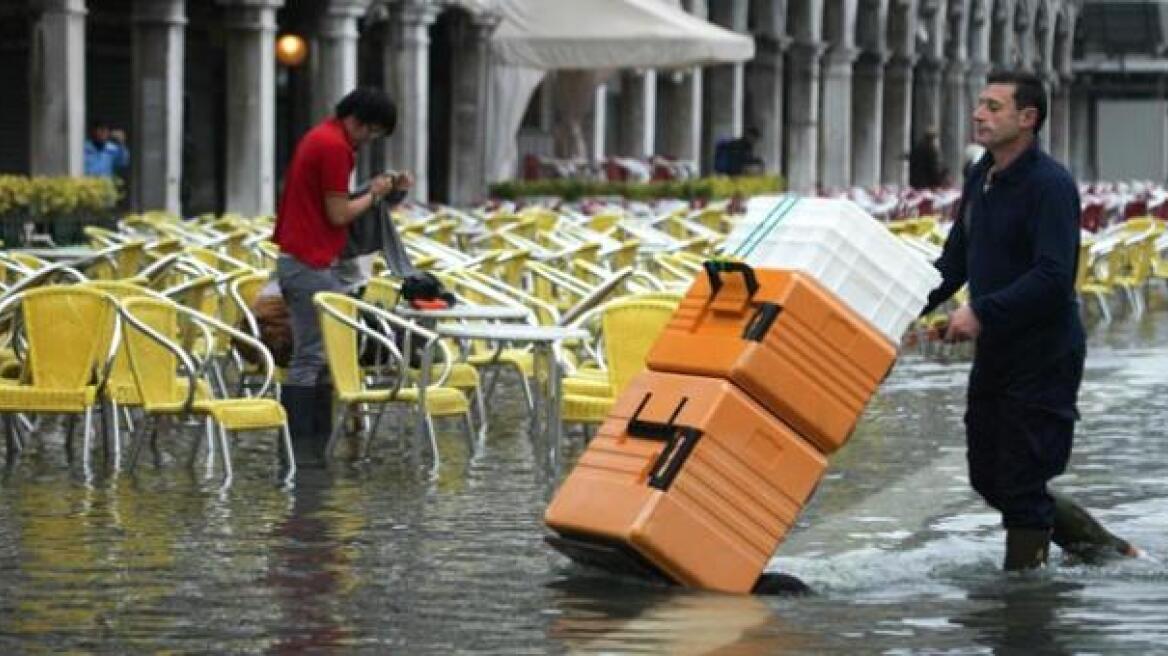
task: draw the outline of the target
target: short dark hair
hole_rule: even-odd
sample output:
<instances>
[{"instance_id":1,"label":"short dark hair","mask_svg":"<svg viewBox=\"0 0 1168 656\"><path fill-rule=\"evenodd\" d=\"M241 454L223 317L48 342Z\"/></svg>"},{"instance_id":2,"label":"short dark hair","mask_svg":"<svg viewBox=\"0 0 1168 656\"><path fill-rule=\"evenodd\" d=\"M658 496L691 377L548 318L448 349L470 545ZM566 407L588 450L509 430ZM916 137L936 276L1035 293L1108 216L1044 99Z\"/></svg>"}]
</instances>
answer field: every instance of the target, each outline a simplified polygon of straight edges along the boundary
<instances>
[{"instance_id":1,"label":"short dark hair","mask_svg":"<svg viewBox=\"0 0 1168 656\"><path fill-rule=\"evenodd\" d=\"M1015 104L1018 109L1029 108L1036 108L1038 117L1033 133L1038 134L1044 124L1048 111L1048 104L1047 95L1042 80L1037 76L1031 73L1020 71L996 71L987 76L987 84L1011 84L1015 85L1014 98Z\"/></svg>"},{"instance_id":2,"label":"short dark hair","mask_svg":"<svg viewBox=\"0 0 1168 656\"><path fill-rule=\"evenodd\" d=\"M92 118L89 121L89 130L92 131L103 128L107 129L111 127L109 121L102 117Z\"/></svg>"},{"instance_id":3,"label":"short dark hair","mask_svg":"<svg viewBox=\"0 0 1168 656\"><path fill-rule=\"evenodd\" d=\"M396 126L397 114L396 106L386 92L376 87L359 87L349 93L336 104L334 112L337 118L344 118L350 115L362 123L382 128L386 136L391 135Z\"/></svg>"}]
</instances>

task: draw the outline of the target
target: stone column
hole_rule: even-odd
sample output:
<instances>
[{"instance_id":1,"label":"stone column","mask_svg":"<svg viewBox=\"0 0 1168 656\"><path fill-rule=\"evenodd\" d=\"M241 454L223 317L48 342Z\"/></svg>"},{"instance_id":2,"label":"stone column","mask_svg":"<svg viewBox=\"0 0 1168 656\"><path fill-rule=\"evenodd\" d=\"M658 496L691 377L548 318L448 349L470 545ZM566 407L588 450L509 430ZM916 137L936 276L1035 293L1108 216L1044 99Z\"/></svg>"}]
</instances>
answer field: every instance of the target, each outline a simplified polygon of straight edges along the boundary
<instances>
[{"instance_id":1,"label":"stone column","mask_svg":"<svg viewBox=\"0 0 1168 656\"><path fill-rule=\"evenodd\" d=\"M398 107L398 123L396 131L386 142L386 166L397 170L410 171L415 175L414 197L424 202L428 197L429 68L429 28L437 17L436 6L408 1L390 5L391 12L389 33L384 60L386 64L385 77L387 88Z\"/></svg>"},{"instance_id":2,"label":"stone column","mask_svg":"<svg viewBox=\"0 0 1168 656\"><path fill-rule=\"evenodd\" d=\"M593 162L602 162L607 156L607 128L608 114L607 110L608 98L608 83L602 83L597 86L594 96L594 106L592 126L593 130Z\"/></svg>"},{"instance_id":3,"label":"stone column","mask_svg":"<svg viewBox=\"0 0 1168 656\"><path fill-rule=\"evenodd\" d=\"M702 166L703 171L711 171L715 144L721 139L741 136L743 127L742 122L744 106L744 65L740 63L714 66L705 68L704 89L704 110Z\"/></svg>"},{"instance_id":4,"label":"stone column","mask_svg":"<svg viewBox=\"0 0 1168 656\"><path fill-rule=\"evenodd\" d=\"M1045 123L1039 134L1039 139L1040 147L1048 153L1053 154L1052 145L1053 125L1056 111L1055 102L1055 98L1061 85L1061 81L1058 75L1052 70L1048 70L1040 74L1043 80L1048 99L1048 107L1047 118Z\"/></svg>"},{"instance_id":5,"label":"stone column","mask_svg":"<svg viewBox=\"0 0 1168 656\"><path fill-rule=\"evenodd\" d=\"M751 93L749 112L751 126L759 130L760 140L756 147L755 154L762 159L768 171L780 171L783 167L783 148L784 58L789 39L768 36L756 36L756 56L747 66L748 83Z\"/></svg>"},{"instance_id":6,"label":"stone column","mask_svg":"<svg viewBox=\"0 0 1168 656\"><path fill-rule=\"evenodd\" d=\"M620 118L620 143L617 154L628 157L650 156L655 151L657 76L656 71L630 71L621 73Z\"/></svg>"},{"instance_id":7,"label":"stone column","mask_svg":"<svg viewBox=\"0 0 1168 656\"><path fill-rule=\"evenodd\" d=\"M1071 163L1070 153L1071 129L1072 122L1071 115L1071 77L1062 78L1052 92L1048 122L1049 126L1046 131L1050 133L1051 149L1051 154L1062 163L1069 167Z\"/></svg>"},{"instance_id":8,"label":"stone column","mask_svg":"<svg viewBox=\"0 0 1168 656\"><path fill-rule=\"evenodd\" d=\"M829 128L820 131L819 181L821 186L832 189L844 189L851 185L852 66L857 52L851 48L832 47L821 60L822 88L820 118L823 125Z\"/></svg>"},{"instance_id":9,"label":"stone column","mask_svg":"<svg viewBox=\"0 0 1168 656\"><path fill-rule=\"evenodd\" d=\"M913 105L913 137L914 142L930 127L940 129L941 109L941 98L942 60L930 57L924 57L918 62L914 80Z\"/></svg>"},{"instance_id":10,"label":"stone column","mask_svg":"<svg viewBox=\"0 0 1168 656\"><path fill-rule=\"evenodd\" d=\"M486 195L486 159L491 69L490 37L499 22L499 16L485 14L474 16L470 32L461 42L465 46L456 58L459 64L454 72L456 84L452 108L454 119L451 123L451 142L453 149L450 159L451 204L462 206L475 204Z\"/></svg>"},{"instance_id":11,"label":"stone column","mask_svg":"<svg viewBox=\"0 0 1168 656\"><path fill-rule=\"evenodd\" d=\"M701 136L701 68L658 74L657 133L658 152L669 157L698 162Z\"/></svg>"},{"instance_id":12,"label":"stone column","mask_svg":"<svg viewBox=\"0 0 1168 656\"><path fill-rule=\"evenodd\" d=\"M83 173L83 145L86 138L85 88L85 23L86 9L84 0L41 0L34 4L41 12L33 25L29 52L30 116L30 169L33 175L67 175L78 176Z\"/></svg>"},{"instance_id":13,"label":"stone column","mask_svg":"<svg viewBox=\"0 0 1168 656\"><path fill-rule=\"evenodd\" d=\"M960 184L964 150L969 140L969 125L971 117L967 96L968 88L968 75L966 62L960 59L948 61L945 68L945 83L944 106L940 128L942 162L954 184Z\"/></svg>"},{"instance_id":14,"label":"stone column","mask_svg":"<svg viewBox=\"0 0 1168 656\"><path fill-rule=\"evenodd\" d=\"M883 53L866 51L861 53L855 64L854 75L852 126L852 184L868 187L877 185L881 179L883 109L884 101L884 70L886 57Z\"/></svg>"},{"instance_id":15,"label":"stone column","mask_svg":"<svg viewBox=\"0 0 1168 656\"><path fill-rule=\"evenodd\" d=\"M284 0L221 0L225 6L227 73L226 210L248 216L272 214L276 206L275 171L275 57L276 12L282 5Z\"/></svg>"},{"instance_id":16,"label":"stone column","mask_svg":"<svg viewBox=\"0 0 1168 656\"><path fill-rule=\"evenodd\" d=\"M818 167L818 151L820 60L824 44L803 42L796 40L788 51L788 73L789 87L786 147L787 179L789 190L798 193L815 193Z\"/></svg>"},{"instance_id":17,"label":"stone column","mask_svg":"<svg viewBox=\"0 0 1168 656\"><path fill-rule=\"evenodd\" d=\"M310 123L315 124L332 113L337 102L357 86L357 54L358 38L357 19L364 15L368 3L364 0L331 0L321 16L310 58L311 89L310 96Z\"/></svg>"},{"instance_id":18,"label":"stone column","mask_svg":"<svg viewBox=\"0 0 1168 656\"><path fill-rule=\"evenodd\" d=\"M130 196L132 205L137 210L165 210L178 215L181 203L183 106L185 33L185 0L135 0L133 11L133 130L131 134L131 154L133 158Z\"/></svg>"},{"instance_id":19,"label":"stone column","mask_svg":"<svg viewBox=\"0 0 1168 656\"><path fill-rule=\"evenodd\" d=\"M1070 141L1069 145L1071 170L1078 180L1093 180L1096 174L1094 160L1092 112L1094 100L1088 90L1090 85L1081 79L1076 79L1076 84L1071 86L1068 93L1070 110L1069 133Z\"/></svg>"},{"instance_id":20,"label":"stone column","mask_svg":"<svg viewBox=\"0 0 1168 656\"><path fill-rule=\"evenodd\" d=\"M912 98L914 75L914 61L911 56L894 55L887 64L885 70L883 108L883 141L881 145L881 183L902 186L907 184L907 157L911 144Z\"/></svg>"}]
</instances>

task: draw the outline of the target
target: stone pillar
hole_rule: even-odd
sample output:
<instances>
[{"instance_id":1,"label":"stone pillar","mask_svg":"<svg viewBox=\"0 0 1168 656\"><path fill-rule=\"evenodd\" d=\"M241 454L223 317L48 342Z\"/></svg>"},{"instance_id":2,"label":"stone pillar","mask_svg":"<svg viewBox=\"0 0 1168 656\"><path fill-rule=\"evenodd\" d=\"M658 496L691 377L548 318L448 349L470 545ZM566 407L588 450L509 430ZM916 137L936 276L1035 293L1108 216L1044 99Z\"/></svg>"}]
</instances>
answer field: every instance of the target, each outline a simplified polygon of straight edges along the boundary
<instances>
[{"instance_id":1,"label":"stone pillar","mask_svg":"<svg viewBox=\"0 0 1168 656\"><path fill-rule=\"evenodd\" d=\"M868 187L878 185L881 179L882 139L884 92L884 68L886 58L883 53L864 51L855 62L854 77L852 125L852 184Z\"/></svg>"},{"instance_id":2,"label":"stone pillar","mask_svg":"<svg viewBox=\"0 0 1168 656\"><path fill-rule=\"evenodd\" d=\"M30 169L33 175L67 175L78 176L83 173L83 145L86 138L85 88L85 23L86 9L84 0L39 0L40 13L33 25L29 52L30 114Z\"/></svg>"},{"instance_id":3,"label":"stone pillar","mask_svg":"<svg viewBox=\"0 0 1168 656\"><path fill-rule=\"evenodd\" d=\"M969 142L969 126L971 119L970 104L967 99L968 85L968 74L965 60L948 60L944 71L945 81L944 106L940 128L942 165L948 169L950 178L954 184L960 184L965 145Z\"/></svg>"},{"instance_id":4,"label":"stone pillar","mask_svg":"<svg viewBox=\"0 0 1168 656\"><path fill-rule=\"evenodd\" d=\"M1061 81L1056 73L1052 70L1048 70L1040 74L1044 82L1048 100L1048 107L1047 118L1045 123L1039 134L1039 142L1040 146L1045 152L1053 154L1052 147L1053 120L1056 109L1054 105L1055 97L1059 90Z\"/></svg>"},{"instance_id":5,"label":"stone pillar","mask_svg":"<svg viewBox=\"0 0 1168 656\"><path fill-rule=\"evenodd\" d=\"M677 71L658 75L657 134L658 152L669 157L698 163L700 150L702 101L701 84L701 68L695 68L687 71Z\"/></svg>"},{"instance_id":6,"label":"stone pillar","mask_svg":"<svg viewBox=\"0 0 1168 656\"><path fill-rule=\"evenodd\" d=\"M332 113L337 102L357 86L357 50L358 40L357 19L364 15L368 3L364 0L331 0L321 16L310 58L311 91L310 96L310 123L315 124Z\"/></svg>"},{"instance_id":7,"label":"stone pillar","mask_svg":"<svg viewBox=\"0 0 1168 656\"><path fill-rule=\"evenodd\" d=\"M396 131L386 142L386 165L393 169L412 172L415 177L414 197L424 202L428 197L429 68L429 30L437 15L437 7L408 1L390 6L391 11L389 35L384 60L386 64L385 78L386 86L398 109L398 123Z\"/></svg>"},{"instance_id":8,"label":"stone pillar","mask_svg":"<svg viewBox=\"0 0 1168 656\"><path fill-rule=\"evenodd\" d=\"M1070 167L1071 161L1070 155L1071 113L1071 97L1070 93L1071 77L1063 77L1052 91L1047 130L1050 134L1051 148L1051 154L1064 165Z\"/></svg>"},{"instance_id":9,"label":"stone pillar","mask_svg":"<svg viewBox=\"0 0 1168 656\"><path fill-rule=\"evenodd\" d=\"M131 154L134 159L130 184L131 205L138 210L165 210L178 215L181 203L183 106L185 33L185 0L136 0L133 9L133 130L131 134Z\"/></svg>"},{"instance_id":10,"label":"stone pillar","mask_svg":"<svg viewBox=\"0 0 1168 656\"><path fill-rule=\"evenodd\" d=\"M783 102L784 57L788 39L766 36L756 36L756 56L747 66L748 84L751 91L749 112L750 126L760 130L760 139L754 154L761 158L769 171L780 171L783 167Z\"/></svg>"},{"instance_id":11,"label":"stone pillar","mask_svg":"<svg viewBox=\"0 0 1168 656\"><path fill-rule=\"evenodd\" d=\"M788 73L789 87L786 147L787 177L789 189L797 193L815 193L818 167L818 151L820 60L823 49L823 43L801 42L797 40L789 49Z\"/></svg>"},{"instance_id":12,"label":"stone pillar","mask_svg":"<svg viewBox=\"0 0 1168 656\"><path fill-rule=\"evenodd\" d=\"M714 66L705 68L704 88L704 101L703 148L701 165L703 171L711 171L715 144L721 139L741 136L743 127L742 122L744 106L744 65L740 63Z\"/></svg>"},{"instance_id":13,"label":"stone pillar","mask_svg":"<svg viewBox=\"0 0 1168 656\"><path fill-rule=\"evenodd\" d=\"M249 216L272 214L275 209L275 72L276 64L274 54L277 9L282 6L284 0L221 0L225 6L227 73L226 210Z\"/></svg>"},{"instance_id":14,"label":"stone pillar","mask_svg":"<svg viewBox=\"0 0 1168 656\"><path fill-rule=\"evenodd\" d=\"M592 125L593 131L593 162L602 162L607 156L607 128L608 114L607 110L608 96L608 83L601 83L596 87L594 98L594 108Z\"/></svg>"},{"instance_id":15,"label":"stone pillar","mask_svg":"<svg viewBox=\"0 0 1168 656\"><path fill-rule=\"evenodd\" d=\"M636 157L652 155L655 149L657 76L656 71L630 71L622 72L620 103L620 141L617 154L628 157Z\"/></svg>"},{"instance_id":16,"label":"stone pillar","mask_svg":"<svg viewBox=\"0 0 1168 656\"><path fill-rule=\"evenodd\" d=\"M907 156L911 146L912 95L914 84L914 62L912 57L903 55L894 55L887 64L885 70L883 108L883 141L881 145L881 183L902 186L907 184Z\"/></svg>"},{"instance_id":17,"label":"stone pillar","mask_svg":"<svg viewBox=\"0 0 1168 656\"><path fill-rule=\"evenodd\" d=\"M819 161L819 181L821 186L831 189L844 189L851 185L852 66L856 55L856 50L840 47L832 47L821 60L822 92L820 107L820 119L823 125L831 128L819 131L820 150Z\"/></svg>"},{"instance_id":18,"label":"stone pillar","mask_svg":"<svg viewBox=\"0 0 1168 656\"><path fill-rule=\"evenodd\" d=\"M1089 85L1078 78L1069 90L1070 119L1069 124L1069 144L1071 171L1077 179L1089 181L1095 179L1094 152L1092 146L1094 129L1091 121L1093 100L1088 90Z\"/></svg>"},{"instance_id":19,"label":"stone pillar","mask_svg":"<svg viewBox=\"0 0 1168 656\"><path fill-rule=\"evenodd\" d=\"M451 142L453 149L451 156L451 204L463 206L475 204L485 196L487 184L486 175L487 140L489 112L489 93L492 69L491 64L490 37L499 22L499 16L481 13L473 18L470 34L462 42L467 46L457 55L461 65L453 72L457 81L452 110L455 116L451 124Z\"/></svg>"},{"instance_id":20,"label":"stone pillar","mask_svg":"<svg viewBox=\"0 0 1168 656\"><path fill-rule=\"evenodd\" d=\"M942 60L930 57L924 57L918 62L914 80L913 103L913 127L912 132L914 143L930 127L940 129L941 109L941 98Z\"/></svg>"}]
</instances>

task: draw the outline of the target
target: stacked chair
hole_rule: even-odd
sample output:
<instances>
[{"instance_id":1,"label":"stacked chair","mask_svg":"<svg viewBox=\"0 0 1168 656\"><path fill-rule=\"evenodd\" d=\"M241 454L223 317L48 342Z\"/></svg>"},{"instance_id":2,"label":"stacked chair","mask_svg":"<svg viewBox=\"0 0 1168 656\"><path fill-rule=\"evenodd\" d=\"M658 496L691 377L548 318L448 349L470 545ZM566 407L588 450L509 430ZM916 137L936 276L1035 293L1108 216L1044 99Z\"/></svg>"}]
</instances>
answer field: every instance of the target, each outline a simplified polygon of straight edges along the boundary
<instances>
[{"instance_id":1,"label":"stacked chair","mask_svg":"<svg viewBox=\"0 0 1168 656\"><path fill-rule=\"evenodd\" d=\"M751 592L775 550L793 524L821 478L830 455L846 443L866 404L895 361L899 335L915 317L911 309L937 281L930 267L874 221L857 229L854 216L820 223L841 229L816 245L830 256L823 262L807 258L799 271L773 267L772 261L800 262L797 251L814 245L793 236L805 233L798 217L786 217L795 233L783 235L774 210L783 199L772 200L726 242L760 267L737 260L708 260L646 356L647 370L637 375L613 402L605 420L545 512L552 545L576 561L686 586L741 593ZM880 278L888 273L880 248L888 249L884 256L909 257L919 284L903 291L910 298L867 298L852 277L827 274L845 265L853 276ZM866 239L875 271L862 270L863 263L842 264L838 258L850 256L848 239ZM885 312L889 300L903 309L894 317Z\"/></svg>"}]
</instances>

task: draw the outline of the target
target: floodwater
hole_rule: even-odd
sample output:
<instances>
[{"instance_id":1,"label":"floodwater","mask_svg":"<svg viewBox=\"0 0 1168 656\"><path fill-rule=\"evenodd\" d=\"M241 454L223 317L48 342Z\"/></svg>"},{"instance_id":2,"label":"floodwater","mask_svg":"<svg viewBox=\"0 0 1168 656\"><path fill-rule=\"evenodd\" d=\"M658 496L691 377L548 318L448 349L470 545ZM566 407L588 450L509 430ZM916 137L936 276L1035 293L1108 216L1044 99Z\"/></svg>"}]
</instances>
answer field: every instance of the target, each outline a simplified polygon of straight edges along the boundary
<instances>
[{"instance_id":1,"label":"floodwater","mask_svg":"<svg viewBox=\"0 0 1168 656\"><path fill-rule=\"evenodd\" d=\"M1168 313L1160 308L1139 320L1120 316L1111 326L1093 325L1077 442L1070 470L1056 484L1148 553L1145 558L1099 567L1056 564L1039 574L1006 576L999 571L1003 537L996 518L967 488L960 420L967 364L905 354L872 403L850 444L832 459L827 478L771 566L803 578L817 593L808 597L758 598L667 589L608 577L578 567L544 546L541 516L555 480L527 434L515 387L502 387L487 440L475 450L454 425L439 438L443 459L435 475L407 441L378 436L370 464L305 472L291 492L270 483L271 440L246 435L235 450L236 480L226 492L186 462L194 433L163 438L158 458L146 454L136 475L98 473L87 483L67 467L59 435L47 434L0 477L0 653L77 652L122 653L609 653L728 654L921 653L980 654L1165 653L1168 639L1168 444L1163 433L1168 396ZM582 440L577 435L564 452L569 463L579 452Z\"/></svg>"}]
</instances>

